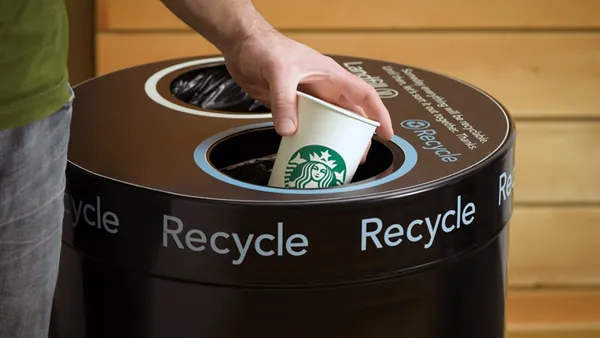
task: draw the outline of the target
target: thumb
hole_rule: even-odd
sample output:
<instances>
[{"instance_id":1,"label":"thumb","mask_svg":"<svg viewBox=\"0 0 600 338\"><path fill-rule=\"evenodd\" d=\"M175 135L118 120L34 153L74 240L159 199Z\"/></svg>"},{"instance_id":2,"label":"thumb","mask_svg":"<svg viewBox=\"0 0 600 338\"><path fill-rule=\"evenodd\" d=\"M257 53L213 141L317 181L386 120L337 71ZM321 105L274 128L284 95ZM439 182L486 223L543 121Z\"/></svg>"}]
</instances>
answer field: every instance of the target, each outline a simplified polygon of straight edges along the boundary
<instances>
[{"instance_id":1,"label":"thumb","mask_svg":"<svg viewBox=\"0 0 600 338\"><path fill-rule=\"evenodd\" d=\"M283 73L278 73L271 79L270 90L271 109L272 113L276 132L282 136L291 136L297 131L297 99L296 92L298 85L298 81L291 76Z\"/></svg>"}]
</instances>

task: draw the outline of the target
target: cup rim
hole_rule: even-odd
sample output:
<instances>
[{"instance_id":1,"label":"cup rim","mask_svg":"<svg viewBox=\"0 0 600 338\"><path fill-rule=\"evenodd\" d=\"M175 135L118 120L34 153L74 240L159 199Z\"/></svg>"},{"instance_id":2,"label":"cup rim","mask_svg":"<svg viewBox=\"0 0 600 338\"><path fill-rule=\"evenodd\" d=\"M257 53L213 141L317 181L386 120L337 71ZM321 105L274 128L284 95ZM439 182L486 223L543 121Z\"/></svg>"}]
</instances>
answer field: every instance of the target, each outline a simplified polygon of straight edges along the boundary
<instances>
[{"instance_id":1,"label":"cup rim","mask_svg":"<svg viewBox=\"0 0 600 338\"><path fill-rule=\"evenodd\" d=\"M325 106L336 112L346 116L357 120L375 127L380 127L380 122L367 118L356 113L341 107L335 105L330 103L311 95L298 91L297 90L297 95L303 97L307 99Z\"/></svg>"}]
</instances>

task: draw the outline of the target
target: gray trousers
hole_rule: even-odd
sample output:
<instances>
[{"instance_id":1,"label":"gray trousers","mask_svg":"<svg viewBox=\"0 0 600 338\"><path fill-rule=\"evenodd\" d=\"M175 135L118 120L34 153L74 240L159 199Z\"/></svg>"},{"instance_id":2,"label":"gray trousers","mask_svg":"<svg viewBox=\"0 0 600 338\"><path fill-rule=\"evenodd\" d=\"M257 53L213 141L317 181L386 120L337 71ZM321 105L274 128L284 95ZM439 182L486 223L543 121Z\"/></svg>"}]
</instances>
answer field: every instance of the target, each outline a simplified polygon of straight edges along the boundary
<instances>
[{"instance_id":1,"label":"gray trousers","mask_svg":"<svg viewBox=\"0 0 600 338\"><path fill-rule=\"evenodd\" d=\"M63 214L63 194L65 186L65 168L72 110L71 102L50 116L25 126L7 130L0 130L0 338L47 338L49 333L50 314L57 276L60 252Z\"/></svg>"}]
</instances>

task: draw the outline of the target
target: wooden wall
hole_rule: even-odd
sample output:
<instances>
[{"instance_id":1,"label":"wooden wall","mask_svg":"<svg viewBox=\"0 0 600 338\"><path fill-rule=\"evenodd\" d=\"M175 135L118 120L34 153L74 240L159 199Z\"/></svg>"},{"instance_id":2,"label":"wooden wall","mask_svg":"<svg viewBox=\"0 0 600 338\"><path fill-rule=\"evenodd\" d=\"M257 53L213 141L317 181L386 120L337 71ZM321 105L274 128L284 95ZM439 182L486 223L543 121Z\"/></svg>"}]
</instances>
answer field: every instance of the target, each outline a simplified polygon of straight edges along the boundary
<instances>
[{"instance_id":1,"label":"wooden wall","mask_svg":"<svg viewBox=\"0 0 600 338\"><path fill-rule=\"evenodd\" d=\"M286 34L324 53L347 54L407 63L446 73L473 83L494 95L510 109L518 124L516 191L516 208L511 228L508 316L509 338L583 338L600 337L600 1L594 0L456 0L452 1L440 0L307 0L301 1L255 0L255 5L272 23ZM213 53L218 51L198 35L188 29L157 0L102 0L97 4L96 73L102 74L133 65L164 59Z\"/></svg>"},{"instance_id":2,"label":"wooden wall","mask_svg":"<svg viewBox=\"0 0 600 338\"><path fill-rule=\"evenodd\" d=\"M74 85L93 77L95 68L94 41L93 36L95 31L94 18L94 0L65 0L69 19L69 38L71 47L69 50L68 62L70 83Z\"/></svg>"}]
</instances>

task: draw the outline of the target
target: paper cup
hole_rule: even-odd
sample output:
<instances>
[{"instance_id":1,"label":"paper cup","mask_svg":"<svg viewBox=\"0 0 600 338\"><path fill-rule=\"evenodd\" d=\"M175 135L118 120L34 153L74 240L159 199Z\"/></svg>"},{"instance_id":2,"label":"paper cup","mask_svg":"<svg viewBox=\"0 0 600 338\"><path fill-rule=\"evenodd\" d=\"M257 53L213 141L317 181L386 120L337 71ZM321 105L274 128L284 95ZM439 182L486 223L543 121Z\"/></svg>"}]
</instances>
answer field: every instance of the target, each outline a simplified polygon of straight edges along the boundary
<instances>
[{"instance_id":1,"label":"paper cup","mask_svg":"<svg viewBox=\"0 0 600 338\"><path fill-rule=\"evenodd\" d=\"M349 183L352 179L379 123L347 110L301 92L297 92L298 98L298 125L297 132L292 136L282 138L268 185L272 187L299 189L306 189L335 187Z\"/></svg>"}]
</instances>

